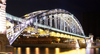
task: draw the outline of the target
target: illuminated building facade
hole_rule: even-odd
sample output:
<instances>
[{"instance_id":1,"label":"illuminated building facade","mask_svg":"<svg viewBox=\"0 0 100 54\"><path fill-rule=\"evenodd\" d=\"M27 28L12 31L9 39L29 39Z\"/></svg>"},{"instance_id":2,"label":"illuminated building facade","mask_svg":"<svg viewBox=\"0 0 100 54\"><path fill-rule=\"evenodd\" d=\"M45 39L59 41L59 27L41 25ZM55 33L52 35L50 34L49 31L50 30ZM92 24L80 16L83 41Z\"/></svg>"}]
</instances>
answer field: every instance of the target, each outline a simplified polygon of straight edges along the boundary
<instances>
[{"instance_id":1,"label":"illuminated building facade","mask_svg":"<svg viewBox=\"0 0 100 54\"><path fill-rule=\"evenodd\" d=\"M6 7L6 0L0 0L0 52L3 51L5 51L6 45L4 45L8 42L9 43L7 40L6 33L6 9L5 11Z\"/></svg>"},{"instance_id":2,"label":"illuminated building facade","mask_svg":"<svg viewBox=\"0 0 100 54\"><path fill-rule=\"evenodd\" d=\"M6 15L5 11L6 7L6 0L0 0L0 34L5 34L6 30Z\"/></svg>"}]
</instances>

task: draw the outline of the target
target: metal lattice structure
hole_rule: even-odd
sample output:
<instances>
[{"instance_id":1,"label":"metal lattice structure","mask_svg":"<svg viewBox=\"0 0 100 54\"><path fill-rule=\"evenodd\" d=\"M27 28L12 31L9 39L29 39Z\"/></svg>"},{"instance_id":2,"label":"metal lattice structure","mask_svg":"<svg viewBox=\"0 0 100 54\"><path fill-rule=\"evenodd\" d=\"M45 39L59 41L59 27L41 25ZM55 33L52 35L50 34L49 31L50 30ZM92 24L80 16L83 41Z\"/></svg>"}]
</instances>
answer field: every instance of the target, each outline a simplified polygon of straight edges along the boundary
<instances>
[{"instance_id":1,"label":"metal lattice structure","mask_svg":"<svg viewBox=\"0 0 100 54\"><path fill-rule=\"evenodd\" d=\"M7 29L7 37L11 45L13 43L18 36L22 33L24 29L28 27L28 26L36 28L34 29L37 33L37 29L40 28L44 28L55 31L63 33L72 35L84 38L85 36L84 32L81 25L75 16L69 12L65 10L61 9L53 9L51 10L42 10L30 13L23 16L23 18L16 17L9 14L6 14L6 20L10 22L11 24L12 22L12 27L9 28L11 29Z\"/></svg>"}]
</instances>

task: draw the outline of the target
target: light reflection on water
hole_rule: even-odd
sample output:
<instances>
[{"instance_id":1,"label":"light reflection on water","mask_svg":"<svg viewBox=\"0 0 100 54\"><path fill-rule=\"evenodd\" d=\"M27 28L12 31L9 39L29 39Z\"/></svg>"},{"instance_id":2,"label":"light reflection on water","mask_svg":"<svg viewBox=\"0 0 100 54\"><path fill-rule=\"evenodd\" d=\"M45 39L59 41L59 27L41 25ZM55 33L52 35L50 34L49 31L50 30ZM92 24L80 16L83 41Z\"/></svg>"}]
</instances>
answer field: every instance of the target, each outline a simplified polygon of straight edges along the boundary
<instances>
[{"instance_id":1,"label":"light reflection on water","mask_svg":"<svg viewBox=\"0 0 100 54\"><path fill-rule=\"evenodd\" d=\"M87 51L84 49L76 49L74 50L73 50L62 52L59 54L87 54L85 52Z\"/></svg>"},{"instance_id":2,"label":"light reflection on water","mask_svg":"<svg viewBox=\"0 0 100 54\"><path fill-rule=\"evenodd\" d=\"M30 54L30 47L26 47L26 54Z\"/></svg>"},{"instance_id":3,"label":"light reflection on water","mask_svg":"<svg viewBox=\"0 0 100 54\"><path fill-rule=\"evenodd\" d=\"M59 48L43 48L35 47L37 48L26 47L24 50L24 52L21 47L17 47L19 48L14 48L14 54L74 54L72 53L77 54L99 54L100 52L99 48L87 48L85 49L86 48L80 49L75 49L71 50Z\"/></svg>"},{"instance_id":4,"label":"light reflection on water","mask_svg":"<svg viewBox=\"0 0 100 54\"><path fill-rule=\"evenodd\" d=\"M45 54L49 54L49 48L45 48Z\"/></svg>"},{"instance_id":5,"label":"light reflection on water","mask_svg":"<svg viewBox=\"0 0 100 54\"><path fill-rule=\"evenodd\" d=\"M18 54L21 54L21 47L18 47Z\"/></svg>"},{"instance_id":6,"label":"light reflection on water","mask_svg":"<svg viewBox=\"0 0 100 54\"><path fill-rule=\"evenodd\" d=\"M97 48L94 50L96 54L100 54L100 49L99 51L100 48Z\"/></svg>"},{"instance_id":7,"label":"light reflection on water","mask_svg":"<svg viewBox=\"0 0 100 54\"><path fill-rule=\"evenodd\" d=\"M59 54L60 52L60 48L55 48L55 54Z\"/></svg>"},{"instance_id":8,"label":"light reflection on water","mask_svg":"<svg viewBox=\"0 0 100 54\"><path fill-rule=\"evenodd\" d=\"M40 52L39 53L39 48L37 48L39 47L35 48L35 54L39 54Z\"/></svg>"}]
</instances>

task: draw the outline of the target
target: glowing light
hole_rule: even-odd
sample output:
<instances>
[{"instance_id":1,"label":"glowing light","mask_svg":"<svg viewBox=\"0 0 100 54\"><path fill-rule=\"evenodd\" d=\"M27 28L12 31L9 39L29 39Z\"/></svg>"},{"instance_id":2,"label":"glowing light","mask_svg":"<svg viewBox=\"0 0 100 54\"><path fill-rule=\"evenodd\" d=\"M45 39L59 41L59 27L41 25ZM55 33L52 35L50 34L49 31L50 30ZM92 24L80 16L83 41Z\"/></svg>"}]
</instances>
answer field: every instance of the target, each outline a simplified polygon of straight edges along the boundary
<instances>
[{"instance_id":1,"label":"glowing light","mask_svg":"<svg viewBox=\"0 0 100 54\"><path fill-rule=\"evenodd\" d=\"M30 31L27 31L27 33L30 33Z\"/></svg>"},{"instance_id":2,"label":"glowing light","mask_svg":"<svg viewBox=\"0 0 100 54\"><path fill-rule=\"evenodd\" d=\"M30 48L28 46L26 49L26 54L30 54Z\"/></svg>"},{"instance_id":3,"label":"glowing light","mask_svg":"<svg viewBox=\"0 0 100 54\"><path fill-rule=\"evenodd\" d=\"M88 43L87 46L87 48L91 48L91 43Z\"/></svg>"},{"instance_id":4,"label":"glowing light","mask_svg":"<svg viewBox=\"0 0 100 54\"><path fill-rule=\"evenodd\" d=\"M60 49L59 48L55 48L55 54L59 54L60 53Z\"/></svg>"},{"instance_id":5,"label":"glowing light","mask_svg":"<svg viewBox=\"0 0 100 54\"><path fill-rule=\"evenodd\" d=\"M34 34L36 33L32 33L30 34Z\"/></svg>"},{"instance_id":6,"label":"glowing light","mask_svg":"<svg viewBox=\"0 0 100 54\"><path fill-rule=\"evenodd\" d=\"M29 38L29 36L26 37Z\"/></svg>"},{"instance_id":7,"label":"glowing light","mask_svg":"<svg viewBox=\"0 0 100 54\"><path fill-rule=\"evenodd\" d=\"M76 48L80 48L79 45L78 41L76 39Z\"/></svg>"},{"instance_id":8,"label":"glowing light","mask_svg":"<svg viewBox=\"0 0 100 54\"><path fill-rule=\"evenodd\" d=\"M47 18L45 17L43 17L43 20Z\"/></svg>"},{"instance_id":9,"label":"glowing light","mask_svg":"<svg viewBox=\"0 0 100 54\"><path fill-rule=\"evenodd\" d=\"M16 54L16 47L14 47L14 54Z\"/></svg>"},{"instance_id":10,"label":"glowing light","mask_svg":"<svg viewBox=\"0 0 100 54\"><path fill-rule=\"evenodd\" d=\"M85 43L85 41L82 41L82 43Z\"/></svg>"},{"instance_id":11,"label":"glowing light","mask_svg":"<svg viewBox=\"0 0 100 54\"><path fill-rule=\"evenodd\" d=\"M59 34L58 32L57 34Z\"/></svg>"},{"instance_id":12,"label":"glowing light","mask_svg":"<svg viewBox=\"0 0 100 54\"><path fill-rule=\"evenodd\" d=\"M21 54L21 47L18 47L18 54Z\"/></svg>"},{"instance_id":13,"label":"glowing light","mask_svg":"<svg viewBox=\"0 0 100 54\"><path fill-rule=\"evenodd\" d=\"M50 26L49 25L47 26L47 25L43 25L41 23L38 24L37 21L36 22L34 22L34 25L36 27L38 26L39 28L49 28L50 30L52 30L50 31L51 32L51 31L56 31L56 32L54 32L54 33L52 32L52 33L50 33L50 36L54 36L54 37L57 37L58 35L56 35L56 32L64 33L64 34L59 35L60 37L65 37L65 35L64 34L76 35L75 36L78 36L81 37L82 36L84 38L84 36L83 36L84 34L83 35L78 35L78 34L76 34L78 32L76 31L76 33L72 33L68 31L67 33L66 31L63 30L61 30L57 28L54 28L52 27L52 23L50 23ZM65 23L64 25L66 24L66 26L69 26L69 27L67 27L68 29L67 30L70 28L70 23L71 23L70 20L73 21L73 23L75 22L76 27L78 27L79 30L82 30L81 25L77 22L77 20L74 18L75 17L70 15L70 14L65 14L64 17L66 17L69 18L69 20L65 18L64 19L62 18L63 16L62 15L63 15L63 13L61 13L57 15L58 19L60 18L62 22L62 20L65 20L64 23ZM30 23L32 23L32 18L29 19L29 20L25 20L26 21L25 24L22 24L21 27L23 26L25 26L25 28L23 28L24 29L29 25L31 25ZM14 40L12 42L17 38L13 39L14 38L14 36L18 37L19 34L21 33L21 30L18 29L20 32L16 32L15 35L12 35L10 32L11 35L9 35L9 37L11 36L11 40ZM52 13L54 13L55 14L56 13L57 14L57 12L50 10L51 13L50 13L51 15L49 15L49 18L50 18L50 22L52 22L52 19L51 18L52 18ZM12 20L16 20L16 21L20 20L22 18L19 19L15 17L12 17L12 15L9 16L9 17L6 18L10 18L10 19L13 18ZM40 35L43 35L46 36L46 33L48 33L48 32L44 32L44 29L43 32L40 32L41 30L39 32ZM30 28L26 30L28 33L31 33L33 30L31 30L31 28ZM62 9L59 9L59 10L57 9L58 12L62 12ZM24 16L29 17L30 14L27 14ZM67 22L65 23L66 20L69 21L68 23ZM46 13L43 14L43 15L46 15ZM45 19L45 16L44 16L44 19ZM55 20L58 20L56 19L54 20L56 22ZM77 25L77 23L80 25ZM82 32L80 31L81 34ZM36 13L38 13L37 11ZM37 30L35 32L37 32ZM55 16L54 17L55 18ZM67 24L69 24L67 25ZM60 26L61 27L61 25ZM23 36L25 36L23 35ZM71 38L73 38L71 37ZM49 10L48 10L49 11ZM54 12L55 12L55 13ZM32 13L33 14L33 13ZM34 13L35 14L35 13ZM66 16L65 15L66 15ZM34 18L35 19L35 18ZM36 19L37 20L37 19ZM1 22L1 21L0 21ZM60 21L59 21L60 22ZM59 23L58 23L59 24ZM74 25L74 24L73 24ZM35 25L36 25L36 26ZM51 27L50 26L51 26ZM22 29L22 28L21 28ZM12 36L11 36L12 35ZM79 38L78 39L79 39ZM10 42L11 42L11 41Z\"/></svg>"},{"instance_id":14,"label":"glowing light","mask_svg":"<svg viewBox=\"0 0 100 54\"><path fill-rule=\"evenodd\" d=\"M19 36L18 38L20 38Z\"/></svg>"},{"instance_id":15,"label":"glowing light","mask_svg":"<svg viewBox=\"0 0 100 54\"><path fill-rule=\"evenodd\" d=\"M45 48L45 54L49 54L49 48Z\"/></svg>"},{"instance_id":16,"label":"glowing light","mask_svg":"<svg viewBox=\"0 0 100 54\"><path fill-rule=\"evenodd\" d=\"M39 47L35 48L35 54L39 54L39 48L37 48Z\"/></svg>"},{"instance_id":17,"label":"glowing light","mask_svg":"<svg viewBox=\"0 0 100 54\"><path fill-rule=\"evenodd\" d=\"M87 42L87 48L91 48L91 43L89 39Z\"/></svg>"},{"instance_id":18,"label":"glowing light","mask_svg":"<svg viewBox=\"0 0 100 54\"><path fill-rule=\"evenodd\" d=\"M14 54L12 52L9 54Z\"/></svg>"},{"instance_id":19,"label":"glowing light","mask_svg":"<svg viewBox=\"0 0 100 54\"><path fill-rule=\"evenodd\" d=\"M72 50L59 53L60 54L86 54L86 50L84 49L75 49L77 50Z\"/></svg>"},{"instance_id":20,"label":"glowing light","mask_svg":"<svg viewBox=\"0 0 100 54\"><path fill-rule=\"evenodd\" d=\"M86 48L86 54L94 54L94 49L90 48Z\"/></svg>"},{"instance_id":21,"label":"glowing light","mask_svg":"<svg viewBox=\"0 0 100 54\"><path fill-rule=\"evenodd\" d=\"M99 54L99 48L96 48L96 54Z\"/></svg>"}]
</instances>

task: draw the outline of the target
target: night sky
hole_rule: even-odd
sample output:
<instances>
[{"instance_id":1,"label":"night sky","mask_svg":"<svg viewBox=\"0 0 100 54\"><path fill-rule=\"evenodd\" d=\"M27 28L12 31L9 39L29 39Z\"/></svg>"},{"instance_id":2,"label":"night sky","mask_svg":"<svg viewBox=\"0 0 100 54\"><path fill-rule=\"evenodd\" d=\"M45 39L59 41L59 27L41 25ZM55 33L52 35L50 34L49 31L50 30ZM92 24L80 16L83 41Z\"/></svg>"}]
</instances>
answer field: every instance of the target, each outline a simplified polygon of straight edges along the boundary
<instances>
[{"instance_id":1,"label":"night sky","mask_svg":"<svg viewBox=\"0 0 100 54\"><path fill-rule=\"evenodd\" d=\"M100 16L99 18L100 12L100 4L99 0L7 0L7 3L6 12L15 16L21 17L22 16L28 13L29 13L40 10L52 9L59 8L64 9L70 12L75 15L80 22L82 26L86 36L88 36L90 32L91 33L93 34L95 38L100 36L99 32L100 30L100 21L99 20Z\"/></svg>"}]
</instances>

